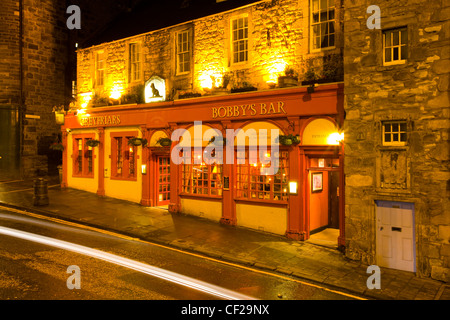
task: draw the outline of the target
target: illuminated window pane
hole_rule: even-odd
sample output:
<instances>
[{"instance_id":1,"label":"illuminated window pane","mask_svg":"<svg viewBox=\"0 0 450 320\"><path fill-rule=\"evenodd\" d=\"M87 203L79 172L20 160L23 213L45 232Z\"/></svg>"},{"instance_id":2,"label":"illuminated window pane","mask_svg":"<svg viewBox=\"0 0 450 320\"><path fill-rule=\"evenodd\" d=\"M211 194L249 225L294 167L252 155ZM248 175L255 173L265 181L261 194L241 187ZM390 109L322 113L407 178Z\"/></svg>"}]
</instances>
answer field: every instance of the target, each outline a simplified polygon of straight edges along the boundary
<instances>
[{"instance_id":1,"label":"illuminated window pane","mask_svg":"<svg viewBox=\"0 0 450 320\"><path fill-rule=\"evenodd\" d=\"M232 30L233 52L233 62L236 63L246 61L248 60L248 20L247 16L242 18L239 18L232 21Z\"/></svg>"},{"instance_id":2,"label":"illuminated window pane","mask_svg":"<svg viewBox=\"0 0 450 320\"><path fill-rule=\"evenodd\" d=\"M191 61L190 63L191 51L190 34L189 29L178 34L177 43L177 73L183 73L188 72L192 69L190 67Z\"/></svg>"},{"instance_id":3,"label":"illuminated window pane","mask_svg":"<svg viewBox=\"0 0 450 320\"><path fill-rule=\"evenodd\" d=\"M405 60L407 59L407 28L398 29L383 32L384 40L384 51L385 53L384 62L393 62Z\"/></svg>"}]
</instances>

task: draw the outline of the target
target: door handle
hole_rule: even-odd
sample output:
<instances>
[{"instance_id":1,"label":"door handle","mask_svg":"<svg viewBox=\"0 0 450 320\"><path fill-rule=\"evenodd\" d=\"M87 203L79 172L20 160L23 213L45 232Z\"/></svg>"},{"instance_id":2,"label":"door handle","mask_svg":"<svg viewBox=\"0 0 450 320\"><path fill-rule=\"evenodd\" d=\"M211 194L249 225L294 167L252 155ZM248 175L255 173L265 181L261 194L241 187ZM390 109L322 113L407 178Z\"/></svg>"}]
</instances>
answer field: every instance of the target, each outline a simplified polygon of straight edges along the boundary
<instances>
[{"instance_id":1,"label":"door handle","mask_svg":"<svg viewBox=\"0 0 450 320\"><path fill-rule=\"evenodd\" d=\"M391 230L394 231L401 232L402 230L402 228L398 227L392 227Z\"/></svg>"}]
</instances>

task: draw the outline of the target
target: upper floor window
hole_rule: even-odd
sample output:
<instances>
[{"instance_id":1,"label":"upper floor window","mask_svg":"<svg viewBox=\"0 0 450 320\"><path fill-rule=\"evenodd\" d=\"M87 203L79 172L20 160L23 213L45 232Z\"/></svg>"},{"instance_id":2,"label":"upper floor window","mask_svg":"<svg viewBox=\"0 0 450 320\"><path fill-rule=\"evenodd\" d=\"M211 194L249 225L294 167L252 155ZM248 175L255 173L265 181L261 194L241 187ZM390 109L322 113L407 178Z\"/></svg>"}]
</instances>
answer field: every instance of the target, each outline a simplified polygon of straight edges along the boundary
<instances>
[{"instance_id":1,"label":"upper floor window","mask_svg":"<svg viewBox=\"0 0 450 320\"><path fill-rule=\"evenodd\" d=\"M233 63L245 62L248 61L248 17L243 17L232 20L232 35Z\"/></svg>"},{"instance_id":2,"label":"upper floor window","mask_svg":"<svg viewBox=\"0 0 450 320\"><path fill-rule=\"evenodd\" d=\"M335 46L335 9L334 0L312 0L311 13L312 42L312 46L313 50Z\"/></svg>"},{"instance_id":3,"label":"upper floor window","mask_svg":"<svg viewBox=\"0 0 450 320\"><path fill-rule=\"evenodd\" d=\"M177 54L177 74L188 73L191 69L191 63L190 59L191 55L191 46L190 33L188 29L177 34L176 44Z\"/></svg>"},{"instance_id":4,"label":"upper floor window","mask_svg":"<svg viewBox=\"0 0 450 320\"><path fill-rule=\"evenodd\" d=\"M399 28L401 29L388 30L383 32L383 61L384 65L404 63L407 58L407 28Z\"/></svg>"},{"instance_id":5,"label":"upper floor window","mask_svg":"<svg viewBox=\"0 0 450 320\"><path fill-rule=\"evenodd\" d=\"M129 47L129 52L130 52L129 56L130 74L130 81L137 81L141 79L141 48L139 43L131 43Z\"/></svg>"},{"instance_id":6,"label":"upper floor window","mask_svg":"<svg viewBox=\"0 0 450 320\"><path fill-rule=\"evenodd\" d=\"M105 71L105 55L104 51L100 51L96 53L95 63L96 73L95 72L96 80L95 78L97 87L98 86L102 86L104 85Z\"/></svg>"},{"instance_id":7,"label":"upper floor window","mask_svg":"<svg viewBox=\"0 0 450 320\"><path fill-rule=\"evenodd\" d=\"M406 145L407 139L407 125L406 121L388 121L382 123L382 137L384 146L402 146Z\"/></svg>"}]
</instances>

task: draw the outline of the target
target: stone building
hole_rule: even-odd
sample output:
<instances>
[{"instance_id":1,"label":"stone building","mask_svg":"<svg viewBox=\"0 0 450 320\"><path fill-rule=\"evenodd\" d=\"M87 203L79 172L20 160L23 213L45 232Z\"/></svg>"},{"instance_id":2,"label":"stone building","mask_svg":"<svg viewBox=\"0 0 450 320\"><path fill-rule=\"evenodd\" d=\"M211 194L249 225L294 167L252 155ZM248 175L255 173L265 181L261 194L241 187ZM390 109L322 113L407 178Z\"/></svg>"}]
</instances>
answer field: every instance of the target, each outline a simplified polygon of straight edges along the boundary
<instances>
[{"instance_id":1,"label":"stone building","mask_svg":"<svg viewBox=\"0 0 450 320\"><path fill-rule=\"evenodd\" d=\"M68 5L65 1L49 0L1 0L0 5L0 175L0 179L31 177L38 175L57 174L56 167L61 160L60 151L54 151L48 148L60 134L60 126L56 124L54 115L52 111L54 106L62 106L68 107L72 97L72 83L75 79L75 43L83 41L97 31L98 26L106 24L118 13L127 9L123 4L130 5L137 1L104 1L100 4L90 1L71 1L82 8L82 30L69 30L65 24L69 16L66 11Z\"/></svg>"},{"instance_id":2,"label":"stone building","mask_svg":"<svg viewBox=\"0 0 450 320\"><path fill-rule=\"evenodd\" d=\"M450 10L450 2L437 0L421 1L374 1L369 4L379 6L381 13L381 29L369 29L366 22L372 13L367 13L367 1L344 1L345 12L344 25L345 107L345 188L346 256L366 263L415 272L419 275L449 282L450 276L450 182L449 163L450 157L449 138Z\"/></svg>"},{"instance_id":3,"label":"stone building","mask_svg":"<svg viewBox=\"0 0 450 320\"><path fill-rule=\"evenodd\" d=\"M264 1L234 0L220 1L204 0L200 1L144 2L134 10L120 17L101 33L83 45L77 52L77 103L67 114L62 128L64 149L63 158L63 185L152 206L167 206L170 211L200 216L222 223L241 226L278 234L299 240L308 240L311 233L333 228L335 246L345 246L344 216L343 157L340 132L343 122L343 43L342 24L343 12L339 1L268 0ZM212 130L219 133L228 141L235 142L234 147L213 144L217 149L212 152L237 161L211 164L203 160L211 145L204 137ZM240 140L233 134L240 129L244 132L255 132L258 149L271 145L255 159L251 159L248 140ZM279 164L278 172L267 172L266 162ZM272 141L276 136L272 130L286 136L286 140ZM174 161L181 153L187 162L181 164ZM162 145L160 138L169 138L168 145ZM179 130L184 130L180 143Z\"/></svg>"}]
</instances>

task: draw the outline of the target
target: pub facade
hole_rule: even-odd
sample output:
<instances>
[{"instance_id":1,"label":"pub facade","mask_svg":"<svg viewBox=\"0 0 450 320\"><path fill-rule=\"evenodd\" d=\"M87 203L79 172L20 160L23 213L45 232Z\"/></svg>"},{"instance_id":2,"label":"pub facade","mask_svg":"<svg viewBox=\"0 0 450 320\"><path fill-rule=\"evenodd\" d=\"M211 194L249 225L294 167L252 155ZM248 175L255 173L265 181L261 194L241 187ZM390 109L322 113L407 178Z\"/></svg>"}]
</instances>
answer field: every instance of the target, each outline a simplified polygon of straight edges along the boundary
<instances>
[{"instance_id":1,"label":"pub facade","mask_svg":"<svg viewBox=\"0 0 450 320\"><path fill-rule=\"evenodd\" d=\"M153 207L166 207L171 212L198 216L225 224L240 226L281 235L298 240L308 240L311 233L330 228L338 230L336 244L341 248L345 246L343 152L344 87L342 81L342 36L339 25L340 8L331 1L281 1L252 1L224 9L219 2L215 13L124 38L99 43L78 50L78 99L66 115L62 126L63 162L63 186L80 189Z\"/></svg>"}]
</instances>

